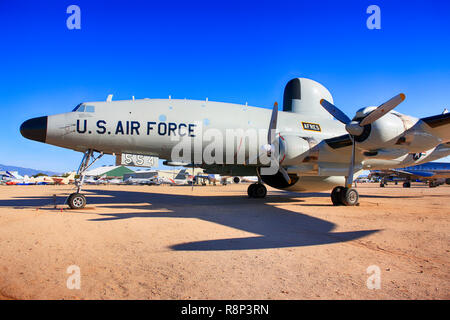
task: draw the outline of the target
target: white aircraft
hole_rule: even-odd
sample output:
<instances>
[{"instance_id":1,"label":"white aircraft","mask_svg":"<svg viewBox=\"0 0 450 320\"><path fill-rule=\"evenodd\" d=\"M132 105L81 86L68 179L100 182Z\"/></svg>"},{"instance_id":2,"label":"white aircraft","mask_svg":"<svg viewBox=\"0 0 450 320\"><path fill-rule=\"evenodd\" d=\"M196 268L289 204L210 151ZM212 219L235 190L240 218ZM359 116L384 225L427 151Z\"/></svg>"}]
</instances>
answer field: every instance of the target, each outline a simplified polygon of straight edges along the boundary
<instances>
[{"instance_id":1,"label":"white aircraft","mask_svg":"<svg viewBox=\"0 0 450 320\"><path fill-rule=\"evenodd\" d=\"M256 176L234 176L233 178L232 176L232 181L237 184L243 182L251 183L255 183L258 182L258 177Z\"/></svg>"},{"instance_id":2,"label":"white aircraft","mask_svg":"<svg viewBox=\"0 0 450 320\"><path fill-rule=\"evenodd\" d=\"M125 180L124 181L125 184L136 185L159 185L160 183L157 177L147 178L133 178L131 177Z\"/></svg>"},{"instance_id":3,"label":"white aircraft","mask_svg":"<svg viewBox=\"0 0 450 320\"><path fill-rule=\"evenodd\" d=\"M43 176L33 177L27 178L29 177L25 176L25 179L29 180L27 181L34 184L53 184L54 182L54 181L51 177L47 176Z\"/></svg>"},{"instance_id":4,"label":"white aircraft","mask_svg":"<svg viewBox=\"0 0 450 320\"><path fill-rule=\"evenodd\" d=\"M6 170L6 174L4 178L3 178L5 182L6 185L19 185L32 184L27 180L29 179L28 176L22 176L15 172L7 171Z\"/></svg>"},{"instance_id":5,"label":"white aircraft","mask_svg":"<svg viewBox=\"0 0 450 320\"><path fill-rule=\"evenodd\" d=\"M84 153L78 172L81 178L77 182L77 191L68 197L68 203L71 208L85 207L86 199L81 193L83 178L87 168L104 154L117 154L126 153L156 156L171 162L191 163L204 169L206 173L234 176L258 176L258 182L249 186L248 195L252 198L266 197L266 185L279 189L300 192L312 192L330 190L333 204L354 205L358 203L358 192L352 188L353 177L364 170L404 167L415 163L432 161L450 154L450 114L446 113L420 119L391 111L406 98L401 93L378 107L362 107L352 119L347 116L334 105L332 96L324 86L310 79L297 78L288 82L284 92L283 111L279 111L276 103L272 110L237 104L180 99L152 99L113 101L111 94L106 101L80 103L72 112L29 119L22 124L20 130L23 136L30 139L74 150Z\"/></svg>"},{"instance_id":6,"label":"white aircraft","mask_svg":"<svg viewBox=\"0 0 450 320\"><path fill-rule=\"evenodd\" d=\"M59 176L55 177L51 177L53 180L55 184L61 185L65 185L76 182L75 181L76 172L71 172L67 177Z\"/></svg>"},{"instance_id":7,"label":"white aircraft","mask_svg":"<svg viewBox=\"0 0 450 320\"><path fill-rule=\"evenodd\" d=\"M185 185L192 184L193 178L193 176L188 173L186 169L181 169L177 174L176 176L172 178L166 174L164 175L160 175L158 176L158 180L160 184L181 185Z\"/></svg>"}]
</instances>

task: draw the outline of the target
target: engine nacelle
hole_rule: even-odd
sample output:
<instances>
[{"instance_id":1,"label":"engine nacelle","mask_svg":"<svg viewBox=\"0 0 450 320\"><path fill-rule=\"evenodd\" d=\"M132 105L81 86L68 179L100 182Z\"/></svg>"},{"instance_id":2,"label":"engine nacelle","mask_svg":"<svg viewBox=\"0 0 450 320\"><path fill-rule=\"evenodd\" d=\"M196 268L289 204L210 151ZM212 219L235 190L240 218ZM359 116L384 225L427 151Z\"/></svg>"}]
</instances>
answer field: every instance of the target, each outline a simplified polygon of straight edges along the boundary
<instances>
[{"instance_id":1,"label":"engine nacelle","mask_svg":"<svg viewBox=\"0 0 450 320\"><path fill-rule=\"evenodd\" d=\"M310 148L309 143L305 139L300 137L296 135L286 134L281 134L279 139L280 149L280 164L284 166L293 165L301 163L306 156L308 156L308 152Z\"/></svg>"},{"instance_id":2,"label":"engine nacelle","mask_svg":"<svg viewBox=\"0 0 450 320\"><path fill-rule=\"evenodd\" d=\"M388 113L371 124L365 126L362 134L355 137L357 143L357 147L364 150L375 150L377 149L395 146L399 139L405 131L405 127L401 118L393 113ZM357 120L373 110L376 107L368 107L358 111L354 119Z\"/></svg>"}]
</instances>

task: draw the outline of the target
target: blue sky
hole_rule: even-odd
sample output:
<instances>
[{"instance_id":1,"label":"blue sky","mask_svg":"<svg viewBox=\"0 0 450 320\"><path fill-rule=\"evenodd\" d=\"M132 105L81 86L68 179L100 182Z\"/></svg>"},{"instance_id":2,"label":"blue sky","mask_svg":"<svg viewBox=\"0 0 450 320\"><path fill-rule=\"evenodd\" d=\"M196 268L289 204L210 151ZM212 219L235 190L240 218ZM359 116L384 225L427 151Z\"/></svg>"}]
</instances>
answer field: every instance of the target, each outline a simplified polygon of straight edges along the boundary
<instances>
[{"instance_id":1,"label":"blue sky","mask_svg":"<svg viewBox=\"0 0 450 320\"><path fill-rule=\"evenodd\" d=\"M19 126L24 120L33 117L70 111L78 102L104 100L111 92L115 99L148 98L189 98L241 103L270 108L274 101L281 102L284 86L293 77L308 77L320 82L330 90L337 105L350 116L361 106L378 105L401 91L406 94L406 101L396 109L400 112L420 117L441 113L444 107L449 108L450 90L450 4L445 1L225 1L40 1L0 0L0 109L3 121L0 127L0 163L57 171L76 170L82 157L79 153L27 140L20 135ZM81 10L81 30L70 30L66 28L67 6L77 4ZM369 30L366 26L367 6L377 4L381 10L381 30ZM101 164L113 164L112 155L103 159Z\"/></svg>"}]
</instances>

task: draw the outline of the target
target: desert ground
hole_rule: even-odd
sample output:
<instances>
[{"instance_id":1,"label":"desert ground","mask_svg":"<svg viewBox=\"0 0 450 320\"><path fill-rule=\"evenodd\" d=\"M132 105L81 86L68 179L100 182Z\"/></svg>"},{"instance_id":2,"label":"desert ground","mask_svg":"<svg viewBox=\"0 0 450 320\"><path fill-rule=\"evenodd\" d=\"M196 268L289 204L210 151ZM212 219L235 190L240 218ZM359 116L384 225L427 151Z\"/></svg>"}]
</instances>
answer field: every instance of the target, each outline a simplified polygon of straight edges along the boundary
<instances>
[{"instance_id":1,"label":"desert ground","mask_svg":"<svg viewBox=\"0 0 450 320\"><path fill-rule=\"evenodd\" d=\"M73 191L73 186L0 186L0 298L5 299L450 299L450 185L431 188L415 182L409 190L392 184L380 189L377 184L359 184L360 205L353 207L333 207L328 193L298 194L269 189L266 199L249 199L246 194L247 184L191 187L187 186L85 186L88 206L81 210L69 210L63 204L66 196ZM80 289L68 287L68 279L74 275L71 265L79 268Z\"/></svg>"}]
</instances>

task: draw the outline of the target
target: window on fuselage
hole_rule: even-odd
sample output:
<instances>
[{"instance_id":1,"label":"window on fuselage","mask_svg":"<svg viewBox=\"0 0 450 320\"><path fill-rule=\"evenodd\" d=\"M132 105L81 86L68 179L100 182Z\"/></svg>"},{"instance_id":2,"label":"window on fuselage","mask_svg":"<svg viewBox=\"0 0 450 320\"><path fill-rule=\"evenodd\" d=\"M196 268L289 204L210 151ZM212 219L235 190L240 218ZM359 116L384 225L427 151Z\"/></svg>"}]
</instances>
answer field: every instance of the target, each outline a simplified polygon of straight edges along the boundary
<instances>
[{"instance_id":1,"label":"window on fuselage","mask_svg":"<svg viewBox=\"0 0 450 320\"><path fill-rule=\"evenodd\" d=\"M85 104L83 103L81 103L75 107L72 111L73 112L84 112L85 110Z\"/></svg>"},{"instance_id":2,"label":"window on fuselage","mask_svg":"<svg viewBox=\"0 0 450 320\"><path fill-rule=\"evenodd\" d=\"M82 103L78 104L72 111L73 112L77 112L80 108L82 105Z\"/></svg>"},{"instance_id":3,"label":"window on fuselage","mask_svg":"<svg viewBox=\"0 0 450 320\"><path fill-rule=\"evenodd\" d=\"M87 105L83 103L82 103L78 105L71 111L74 112L95 112L95 106L91 105Z\"/></svg>"},{"instance_id":4,"label":"window on fuselage","mask_svg":"<svg viewBox=\"0 0 450 320\"><path fill-rule=\"evenodd\" d=\"M85 112L95 112L95 106L91 105L86 105L85 108Z\"/></svg>"}]
</instances>

